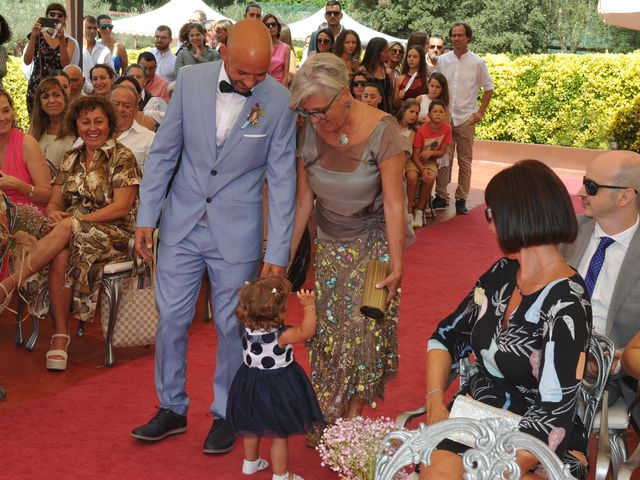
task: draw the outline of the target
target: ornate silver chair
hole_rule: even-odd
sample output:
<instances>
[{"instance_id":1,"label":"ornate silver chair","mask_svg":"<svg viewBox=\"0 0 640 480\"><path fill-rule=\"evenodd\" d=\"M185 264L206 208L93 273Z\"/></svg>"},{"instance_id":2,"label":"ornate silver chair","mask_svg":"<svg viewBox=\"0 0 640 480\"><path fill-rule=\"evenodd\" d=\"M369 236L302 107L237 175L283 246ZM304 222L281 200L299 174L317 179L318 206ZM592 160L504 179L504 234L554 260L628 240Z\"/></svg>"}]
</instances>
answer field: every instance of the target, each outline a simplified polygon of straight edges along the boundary
<instances>
[{"instance_id":1,"label":"ornate silver chair","mask_svg":"<svg viewBox=\"0 0 640 480\"><path fill-rule=\"evenodd\" d=\"M493 418L481 421L469 419L457 418L443 421L428 427L421 424L418 430L410 431L405 430L393 432L386 436L383 442L383 453L378 456L375 471L375 480L393 480L398 472L408 466L420 463L430 464L432 452L441 441L453 434L465 433L475 437L475 446L463 453L463 464L466 479L489 480L504 478L520 478L520 468L516 461L517 449L525 449L537 457L551 479L575 479L569 472L569 467L563 464L550 447L538 439L524 432L520 432L500 418ZM401 443L392 454L384 453L394 449L397 443Z\"/></svg>"},{"instance_id":2,"label":"ornate silver chair","mask_svg":"<svg viewBox=\"0 0 640 480\"><path fill-rule=\"evenodd\" d=\"M601 402L611 366L615 349L613 342L605 336L593 333L591 337L588 351L597 364L597 377L583 379L582 385L578 392L577 407L577 413L588 432L593 431L595 417ZM604 479L608 473L610 449L607 442L599 442L596 463L596 480ZM476 366L472 361L467 358L459 362L458 370L452 370L449 379L448 386L454 381L458 374L460 377L461 389L475 372ZM396 425L402 428L407 426L410 421L425 414L426 410L424 406L414 410L403 412L396 418ZM607 427L599 427L606 431Z\"/></svg>"}]
</instances>

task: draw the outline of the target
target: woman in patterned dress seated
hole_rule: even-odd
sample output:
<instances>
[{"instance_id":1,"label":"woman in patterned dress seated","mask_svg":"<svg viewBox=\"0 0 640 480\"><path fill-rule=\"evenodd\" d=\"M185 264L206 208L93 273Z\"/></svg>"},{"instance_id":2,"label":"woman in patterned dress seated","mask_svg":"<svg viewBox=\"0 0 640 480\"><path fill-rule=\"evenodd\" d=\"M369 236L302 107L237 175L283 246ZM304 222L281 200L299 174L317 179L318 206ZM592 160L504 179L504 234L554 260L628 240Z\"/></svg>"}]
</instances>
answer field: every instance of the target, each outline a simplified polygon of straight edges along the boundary
<instances>
[{"instance_id":1,"label":"woman in patterned dress seated","mask_svg":"<svg viewBox=\"0 0 640 480\"><path fill-rule=\"evenodd\" d=\"M448 418L449 412L445 399L446 382L453 364L473 353L477 362L478 370L459 394L471 396L474 400L521 415L519 430L532 435L547 444L570 468L576 478L587 479L586 455L588 435L576 414L576 400L583 376L592 320L591 306L583 279L565 261L558 248L559 243L572 243L577 233L577 222L569 195L563 183L549 167L536 160L524 160L498 173L489 183L485 192L487 221L505 255L486 271L455 311L440 323L428 343L426 375L427 385L426 404L428 425ZM433 454L431 466L422 466L420 479L461 479L463 474L461 453L467 447L446 439ZM525 479L547 478L536 458L526 450L517 452L517 460Z\"/></svg>"},{"instance_id":2,"label":"woman in patterned dress seated","mask_svg":"<svg viewBox=\"0 0 640 480\"><path fill-rule=\"evenodd\" d=\"M56 330L51 341L51 349L46 353L47 369L65 370L67 363L67 348L69 343L68 320L69 310L79 320L92 321L95 311L101 282L103 266L107 263L126 260L129 240L134 235L135 208L140 177L140 172L133 153L115 140L116 114L108 100L100 96L88 96L77 99L70 107L67 117L67 129L82 140L82 144L68 151L61 162L57 175L52 182L53 189L46 213L53 230L32 247L24 260L17 259L15 272L0 284L0 302L5 306L12 293L24 279L28 279L25 289L31 314L42 317L49 311L49 300Z\"/></svg>"},{"instance_id":3,"label":"woman in patterned dress seated","mask_svg":"<svg viewBox=\"0 0 640 480\"><path fill-rule=\"evenodd\" d=\"M309 58L301 68L293 82L290 106L306 118L298 134L298 194L291 249L295 252L315 204L315 219L317 224L316 261L316 302L318 321L317 333L311 340L311 379L326 421L331 424L339 418L359 415L364 406L382 398L388 381L396 376L398 361L397 331L400 283L402 276L405 237L414 235L407 225L403 191L403 172L409 145L394 118L353 98L349 90L349 75L342 59L333 54L317 53ZM361 315L359 308L363 292L366 267L371 258L390 263L389 275L377 288L387 287L389 306L384 320L373 320Z\"/></svg>"}]
</instances>

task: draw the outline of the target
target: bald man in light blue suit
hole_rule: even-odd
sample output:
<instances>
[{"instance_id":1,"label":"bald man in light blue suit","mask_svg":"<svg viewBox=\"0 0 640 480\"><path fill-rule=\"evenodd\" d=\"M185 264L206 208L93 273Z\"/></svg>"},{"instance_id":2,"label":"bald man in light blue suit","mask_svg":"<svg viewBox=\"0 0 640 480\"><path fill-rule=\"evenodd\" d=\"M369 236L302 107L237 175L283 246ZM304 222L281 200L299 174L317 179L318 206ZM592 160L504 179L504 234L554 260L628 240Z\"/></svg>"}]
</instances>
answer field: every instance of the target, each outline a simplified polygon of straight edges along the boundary
<instances>
[{"instance_id":1,"label":"bald man in light blue suit","mask_svg":"<svg viewBox=\"0 0 640 480\"><path fill-rule=\"evenodd\" d=\"M283 275L288 262L295 198L295 113L288 108L289 92L267 74L272 50L269 33L260 21L243 19L234 26L220 61L185 67L178 74L177 86L148 157L141 189L137 221L136 248L141 256L149 258L152 229L158 220L167 187L181 157L160 221L156 292L156 300L160 314L156 343L156 362L155 381L160 407L153 420L131 432L135 438L154 441L186 430L186 417L189 401L185 388L187 333L192 321L203 272L206 267L212 284L212 299L218 340L214 381L213 424L203 447L204 453L225 453L233 449L234 437L225 416L228 390L234 375L242 362L241 327L235 315L239 289L245 281L257 277L263 238L263 187L266 176L268 187L268 241L261 275Z\"/></svg>"}]
</instances>

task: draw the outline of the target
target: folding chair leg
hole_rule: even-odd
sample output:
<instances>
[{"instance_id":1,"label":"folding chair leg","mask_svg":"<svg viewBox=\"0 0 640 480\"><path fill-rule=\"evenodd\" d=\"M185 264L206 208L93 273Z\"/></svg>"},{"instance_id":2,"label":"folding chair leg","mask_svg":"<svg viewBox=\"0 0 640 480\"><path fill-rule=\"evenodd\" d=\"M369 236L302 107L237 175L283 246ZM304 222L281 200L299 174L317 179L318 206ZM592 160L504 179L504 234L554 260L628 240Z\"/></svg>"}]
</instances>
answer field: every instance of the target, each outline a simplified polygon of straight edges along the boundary
<instances>
[{"instance_id":1,"label":"folding chair leg","mask_svg":"<svg viewBox=\"0 0 640 480\"><path fill-rule=\"evenodd\" d=\"M25 349L30 352L33 351L36 342L39 334L39 326L40 322L38 318L32 315L31 317L32 323L32 333L25 345Z\"/></svg>"},{"instance_id":2,"label":"folding chair leg","mask_svg":"<svg viewBox=\"0 0 640 480\"><path fill-rule=\"evenodd\" d=\"M20 300L18 300L17 307L16 319L15 342L16 346L22 346L24 343L23 326L22 321L25 304Z\"/></svg>"},{"instance_id":3,"label":"folding chair leg","mask_svg":"<svg viewBox=\"0 0 640 480\"><path fill-rule=\"evenodd\" d=\"M114 363L115 359L113 353L112 341L117 315L117 310L121 296L123 287L122 280L114 280L116 281L111 281L105 290L109 298L109 317L106 337L105 340L105 367L111 367Z\"/></svg>"}]
</instances>

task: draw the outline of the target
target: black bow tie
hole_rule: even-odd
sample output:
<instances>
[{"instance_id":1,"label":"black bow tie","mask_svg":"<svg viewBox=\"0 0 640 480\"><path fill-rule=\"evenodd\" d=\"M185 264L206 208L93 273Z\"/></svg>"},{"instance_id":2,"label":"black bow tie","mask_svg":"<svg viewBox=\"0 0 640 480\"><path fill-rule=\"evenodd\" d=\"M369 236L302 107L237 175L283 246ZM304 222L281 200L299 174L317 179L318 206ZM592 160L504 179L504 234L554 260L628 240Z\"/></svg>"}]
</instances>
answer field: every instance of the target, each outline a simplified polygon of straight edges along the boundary
<instances>
[{"instance_id":1,"label":"black bow tie","mask_svg":"<svg viewBox=\"0 0 640 480\"><path fill-rule=\"evenodd\" d=\"M246 97L250 97L253 93L250 91L244 93L242 92L238 92L230 83L225 80L223 80L219 82L219 87L221 92L224 93L235 93L242 96Z\"/></svg>"}]
</instances>

